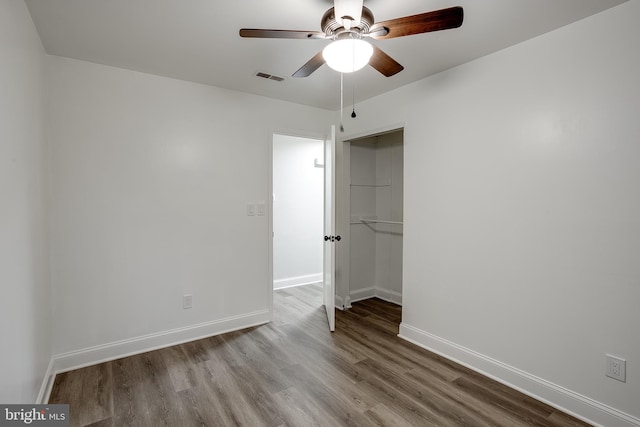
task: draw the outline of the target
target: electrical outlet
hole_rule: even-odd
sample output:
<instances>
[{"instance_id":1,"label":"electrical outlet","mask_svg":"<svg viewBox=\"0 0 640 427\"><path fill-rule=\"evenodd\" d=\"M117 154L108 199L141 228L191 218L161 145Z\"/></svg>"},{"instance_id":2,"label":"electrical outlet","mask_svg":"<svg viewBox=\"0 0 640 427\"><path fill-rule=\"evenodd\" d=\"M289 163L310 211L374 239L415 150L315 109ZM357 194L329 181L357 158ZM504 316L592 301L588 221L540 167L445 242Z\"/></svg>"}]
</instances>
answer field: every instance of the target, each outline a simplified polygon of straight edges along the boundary
<instances>
[{"instance_id":1,"label":"electrical outlet","mask_svg":"<svg viewBox=\"0 0 640 427\"><path fill-rule=\"evenodd\" d=\"M187 295L183 295L183 309L188 309L192 308L193 297L192 294L185 294Z\"/></svg>"},{"instance_id":2,"label":"electrical outlet","mask_svg":"<svg viewBox=\"0 0 640 427\"><path fill-rule=\"evenodd\" d=\"M606 357L606 376L617 380L622 382L626 382L626 360L607 354Z\"/></svg>"}]
</instances>

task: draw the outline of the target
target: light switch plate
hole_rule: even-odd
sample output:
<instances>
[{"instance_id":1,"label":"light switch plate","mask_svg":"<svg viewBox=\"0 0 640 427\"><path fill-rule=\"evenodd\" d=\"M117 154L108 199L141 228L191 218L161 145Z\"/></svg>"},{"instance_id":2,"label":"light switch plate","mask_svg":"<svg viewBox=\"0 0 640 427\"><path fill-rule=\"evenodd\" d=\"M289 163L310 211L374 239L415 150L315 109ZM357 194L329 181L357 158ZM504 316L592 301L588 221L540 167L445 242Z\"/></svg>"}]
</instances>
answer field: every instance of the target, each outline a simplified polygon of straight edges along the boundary
<instances>
[{"instance_id":1,"label":"light switch plate","mask_svg":"<svg viewBox=\"0 0 640 427\"><path fill-rule=\"evenodd\" d=\"M260 216L265 216L266 212L266 207L264 203L261 203L257 204L257 215Z\"/></svg>"},{"instance_id":2,"label":"light switch plate","mask_svg":"<svg viewBox=\"0 0 640 427\"><path fill-rule=\"evenodd\" d=\"M251 203L248 203L246 208L247 210L247 216L255 216L256 214L256 205Z\"/></svg>"},{"instance_id":3,"label":"light switch plate","mask_svg":"<svg viewBox=\"0 0 640 427\"><path fill-rule=\"evenodd\" d=\"M189 309L193 307L193 298L192 294L186 294L184 295L183 296L183 309Z\"/></svg>"}]
</instances>

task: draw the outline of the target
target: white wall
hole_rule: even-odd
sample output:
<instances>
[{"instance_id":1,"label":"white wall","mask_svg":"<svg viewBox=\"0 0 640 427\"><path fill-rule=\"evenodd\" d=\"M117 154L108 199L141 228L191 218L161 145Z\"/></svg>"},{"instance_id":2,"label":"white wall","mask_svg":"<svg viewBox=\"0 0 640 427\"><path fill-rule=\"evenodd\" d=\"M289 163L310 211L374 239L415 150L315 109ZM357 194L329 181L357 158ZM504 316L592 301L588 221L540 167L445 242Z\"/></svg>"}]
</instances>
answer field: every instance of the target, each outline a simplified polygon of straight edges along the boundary
<instances>
[{"instance_id":1,"label":"white wall","mask_svg":"<svg viewBox=\"0 0 640 427\"><path fill-rule=\"evenodd\" d=\"M44 83L44 51L23 0L8 0L0 2L0 285L2 295L0 302L0 335L2 342L0 353L0 403L36 403L52 355L50 295L47 238L47 151L45 146Z\"/></svg>"},{"instance_id":2,"label":"white wall","mask_svg":"<svg viewBox=\"0 0 640 427\"><path fill-rule=\"evenodd\" d=\"M349 144L350 174L350 216L349 257L350 267L349 294L351 302L376 296L400 304L402 300L402 226L380 223L362 223L360 217L403 222L403 166L402 131L354 140Z\"/></svg>"},{"instance_id":3,"label":"white wall","mask_svg":"<svg viewBox=\"0 0 640 427\"><path fill-rule=\"evenodd\" d=\"M275 134L273 138L273 191L274 195L273 208L273 263L274 289L322 281L323 259L323 235L324 169L315 166L314 159L323 165L324 151L324 141L322 140Z\"/></svg>"},{"instance_id":4,"label":"white wall","mask_svg":"<svg viewBox=\"0 0 640 427\"><path fill-rule=\"evenodd\" d=\"M269 216L247 216L246 203L267 203L269 195L270 139L276 130L325 134L331 119L329 112L252 95L58 57L49 57L47 73L50 95L53 191L52 214L52 270L56 368L60 369L243 326L269 320L270 299ZM182 295L193 294L193 309L182 310Z\"/></svg>"},{"instance_id":5,"label":"white wall","mask_svg":"<svg viewBox=\"0 0 640 427\"><path fill-rule=\"evenodd\" d=\"M640 341L638 337L640 289L640 166L640 83L640 26L640 1L633 0L611 10L360 104L357 122L345 140L404 122L405 177L403 315L401 334L604 425L640 425L640 370ZM604 377L605 352L628 359L626 384Z\"/></svg>"}]
</instances>

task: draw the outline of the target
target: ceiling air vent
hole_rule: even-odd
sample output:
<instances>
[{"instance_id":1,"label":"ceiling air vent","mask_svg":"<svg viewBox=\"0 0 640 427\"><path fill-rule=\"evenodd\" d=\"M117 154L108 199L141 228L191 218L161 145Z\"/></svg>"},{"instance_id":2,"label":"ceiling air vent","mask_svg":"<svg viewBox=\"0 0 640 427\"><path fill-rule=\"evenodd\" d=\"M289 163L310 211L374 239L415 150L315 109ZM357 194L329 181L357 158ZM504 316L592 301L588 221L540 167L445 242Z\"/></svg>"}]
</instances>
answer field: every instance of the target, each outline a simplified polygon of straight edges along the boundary
<instances>
[{"instance_id":1,"label":"ceiling air vent","mask_svg":"<svg viewBox=\"0 0 640 427\"><path fill-rule=\"evenodd\" d=\"M259 72L255 75L258 77L259 77L280 82L284 80L284 78L278 76L272 75L266 73L260 72Z\"/></svg>"}]
</instances>

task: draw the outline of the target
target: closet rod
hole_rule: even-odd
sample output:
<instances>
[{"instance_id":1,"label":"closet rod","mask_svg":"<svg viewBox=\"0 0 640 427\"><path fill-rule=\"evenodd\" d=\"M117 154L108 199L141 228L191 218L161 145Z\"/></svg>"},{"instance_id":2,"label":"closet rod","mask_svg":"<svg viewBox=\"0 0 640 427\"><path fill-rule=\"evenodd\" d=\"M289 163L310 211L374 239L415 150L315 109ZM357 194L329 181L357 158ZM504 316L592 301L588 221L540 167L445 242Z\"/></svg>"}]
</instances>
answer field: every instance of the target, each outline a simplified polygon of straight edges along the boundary
<instances>
[{"instance_id":1,"label":"closet rod","mask_svg":"<svg viewBox=\"0 0 640 427\"><path fill-rule=\"evenodd\" d=\"M393 221L384 220L370 219L360 219L361 222L369 223L379 223L392 224L403 225L403 222Z\"/></svg>"}]
</instances>

